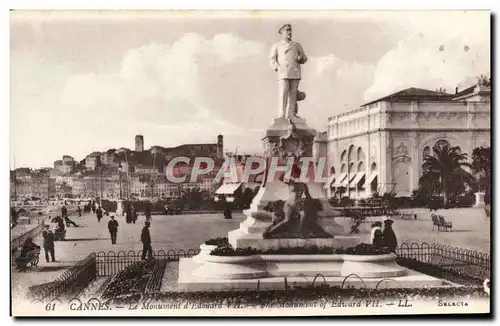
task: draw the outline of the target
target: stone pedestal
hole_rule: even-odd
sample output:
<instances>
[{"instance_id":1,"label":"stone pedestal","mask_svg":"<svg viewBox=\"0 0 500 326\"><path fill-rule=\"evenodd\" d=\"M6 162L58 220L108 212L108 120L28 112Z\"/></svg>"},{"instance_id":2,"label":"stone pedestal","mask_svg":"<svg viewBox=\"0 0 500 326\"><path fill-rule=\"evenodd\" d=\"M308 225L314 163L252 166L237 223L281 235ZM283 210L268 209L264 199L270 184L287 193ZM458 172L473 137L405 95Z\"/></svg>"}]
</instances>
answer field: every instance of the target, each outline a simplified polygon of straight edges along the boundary
<instances>
[{"instance_id":1,"label":"stone pedestal","mask_svg":"<svg viewBox=\"0 0 500 326\"><path fill-rule=\"evenodd\" d=\"M483 192L476 192L475 195L475 207L485 207L485 200L484 202L485 193Z\"/></svg>"},{"instance_id":2,"label":"stone pedestal","mask_svg":"<svg viewBox=\"0 0 500 326\"><path fill-rule=\"evenodd\" d=\"M120 199L121 200L117 200L117 204L116 215L119 216L124 216L125 212L124 211L124 201Z\"/></svg>"},{"instance_id":3,"label":"stone pedestal","mask_svg":"<svg viewBox=\"0 0 500 326\"><path fill-rule=\"evenodd\" d=\"M185 290L214 291L254 289L268 290L275 289L282 289L287 285L292 287L299 286L311 286L315 281L317 285L323 282L332 286L353 286L357 288L365 288L388 287L405 288L443 286L442 280L407 269L396 264L396 254L363 256L330 254L332 255L263 255L241 256L207 256L202 261L191 258L181 258L179 265L179 276L178 283L180 288Z\"/></svg>"},{"instance_id":4,"label":"stone pedestal","mask_svg":"<svg viewBox=\"0 0 500 326\"><path fill-rule=\"evenodd\" d=\"M280 200L285 201L289 195L289 186L279 178L286 173L276 173L273 178L269 172L270 161L274 158L281 159L284 167L287 158L292 157L297 159L301 157L312 157L312 148L316 130L308 126L304 119L295 117L289 120L282 118L275 119L272 125L267 131L263 140L268 165L263 182L249 209L244 212L247 218L241 225L239 229L229 232L228 236L230 244L235 248L242 248L251 247L264 250L272 248L288 247L317 246L321 247L325 246L342 247L356 245L358 237L336 237L340 235L345 235L345 229L333 219L341 213L334 211L330 205L322 189L324 184L315 182L315 172L311 165L307 170L307 177L310 181L306 184L311 197L320 201L323 210L318 213L318 221L325 231L333 235L335 239L264 239L263 234L273 221L273 214L264 210L269 203Z\"/></svg>"}]
</instances>

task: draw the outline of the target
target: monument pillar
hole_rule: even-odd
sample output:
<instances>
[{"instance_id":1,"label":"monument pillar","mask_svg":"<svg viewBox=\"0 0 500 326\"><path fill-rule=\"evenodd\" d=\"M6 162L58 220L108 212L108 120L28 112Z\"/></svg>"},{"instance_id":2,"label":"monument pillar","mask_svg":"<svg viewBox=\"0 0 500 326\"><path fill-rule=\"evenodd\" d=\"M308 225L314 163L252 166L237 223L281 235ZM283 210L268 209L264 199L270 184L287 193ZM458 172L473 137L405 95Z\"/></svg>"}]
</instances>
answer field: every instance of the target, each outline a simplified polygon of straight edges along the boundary
<instances>
[{"instance_id":1,"label":"monument pillar","mask_svg":"<svg viewBox=\"0 0 500 326\"><path fill-rule=\"evenodd\" d=\"M239 229L229 232L228 236L230 244L235 248L242 248L251 247L264 250L272 248L309 246L328 247L347 247L358 243L358 238L347 236L343 227L335 221L335 217L341 216L340 212L333 210L322 190L323 183L315 182L314 162L307 167L300 167L308 171L303 173L309 181L304 182L312 199L318 200L321 205L321 210L317 213L318 223L326 232L330 234L332 238L305 238L297 237L270 239L265 239L265 233L273 223L276 218L275 213L266 210L267 205L280 201L286 202L290 195L290 186L286 183L285 172L270 173L270 163L273 158L279 161L281 166L286 166L287 159L293 158L295 163L299 162L301 158L312 158L312 149L316 130L307 125L304 119L297 117L293 117L289 119L281 118L275 119L272 126L268 128L263 139L267 164L265 175L262 184L249 209L244 212L247 218L241 225ZM301 171L288 171L295 180L299 179Z\"/></svg>"},{"instance_id":2,"label":"monument pillar","mask_svg":"<svg viewBox=\"0 0 500 326\"><path fill-rule=\"evenodd\" d=\"M485 193L483 192L476 192L475 195L475 207L485 207L485 203L484 199L485 197Z\"/></svg>"}]
</instances>

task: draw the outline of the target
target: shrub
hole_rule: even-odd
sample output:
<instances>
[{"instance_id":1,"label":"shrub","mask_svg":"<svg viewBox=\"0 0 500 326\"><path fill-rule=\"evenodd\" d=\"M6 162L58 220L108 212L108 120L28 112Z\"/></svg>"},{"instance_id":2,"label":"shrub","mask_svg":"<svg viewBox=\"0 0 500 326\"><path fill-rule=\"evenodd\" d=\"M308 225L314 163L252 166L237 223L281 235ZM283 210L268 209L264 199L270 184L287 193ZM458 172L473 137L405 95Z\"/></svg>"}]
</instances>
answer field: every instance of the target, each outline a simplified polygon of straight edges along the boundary
<instances>
[{"instance_id":1,"label":"shrub","mask_svg":"<svg viewBox=\"0 0 500 326\"><path fill-rule=\"evenodd\" d=\"M126 301L135 298L140 297L143 288L147 284L147 280L150 276L156 261L139 261L127 267L116 275L116 276L106 287L102 295L103 299L109 299Z\"/></svg>"},{"instance_id":2,"label":"shrub","mask_svg":"<svg viewBox=\"0 0 500 326\"><path fill-rule=\"evenodd\" d=\"M212 238L206 241L205 242L206 245L213 245L218 246L222 245L229 244L228 239L227 237L218 237L216 238Z\"/></svg>"},{"instance_id":3,"label":"shrub","mask_svg":"<svg viewBox=\"0 0 500 326\"><path fill-rule=\"evenodd\" d=\"M344 197L340 200L339 205L343 207L349 206L353 206L354 204L354 200L348 197Z\"/></svg>"},{"instance_id":4,"label":"shrub","mask_svg":"<svg viewBox=\"0 0 500 326\"><path fill-rule=\"evenodd\" d=\"M360 244L354 247L350 247L345 249L343 248L321 247L313 246L307 248L303 247L281 248L277 249L261 250L255 249L250 247L246 248L240 248L234 249L230 244L224 244L211 251L211 255L220 256L248 256L260 254L263 255L307 255L330 254L339 254L362 255L378 255L391 253L389 249L385 247L376 247L370 244Z\"/></svg>"}]
</instances>

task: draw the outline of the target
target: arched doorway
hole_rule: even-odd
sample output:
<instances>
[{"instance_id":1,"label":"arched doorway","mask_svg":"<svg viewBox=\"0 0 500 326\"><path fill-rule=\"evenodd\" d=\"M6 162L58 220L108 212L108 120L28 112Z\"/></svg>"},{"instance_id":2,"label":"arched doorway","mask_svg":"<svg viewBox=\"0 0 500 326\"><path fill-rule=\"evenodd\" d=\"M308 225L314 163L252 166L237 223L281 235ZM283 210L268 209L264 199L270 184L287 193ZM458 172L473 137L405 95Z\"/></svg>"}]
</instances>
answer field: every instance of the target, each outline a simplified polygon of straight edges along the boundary
<instances>
[{"instance_id":1,"label":"arched doorway","mask_svg":"<svg viewBox=\"0 0 500 326\"><path fill-rule=\"evenodd\" d=\"M410 185L411 177L411 165L409 160L402 159L394 162L393 166L394 176L393 174L394 191L397 196L411 196L411 189Z\"/></svg>"}]
</instances>

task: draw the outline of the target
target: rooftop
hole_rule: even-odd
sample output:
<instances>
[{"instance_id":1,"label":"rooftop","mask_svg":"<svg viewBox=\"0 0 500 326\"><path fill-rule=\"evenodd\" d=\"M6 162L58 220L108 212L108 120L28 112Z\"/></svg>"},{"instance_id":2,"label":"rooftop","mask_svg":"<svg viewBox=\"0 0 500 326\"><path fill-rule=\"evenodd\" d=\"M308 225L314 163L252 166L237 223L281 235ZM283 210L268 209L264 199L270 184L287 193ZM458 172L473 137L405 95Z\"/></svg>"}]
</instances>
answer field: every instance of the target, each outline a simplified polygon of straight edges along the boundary
<instances>
[{"instance_id":1,"label":"rooftop","mask_svg":"<svg viewBox=\"0 0 500 326\"><path fill-rule=\"evenodd\" d=\"M434 91L418 88L411 87L383 97L373 101L364 104L361 106L365 106L382 101L389 101L393 102L398 101L424 100L429 101L452 101L456 95L440 91Z\"/></svg>"}]
</instances>

